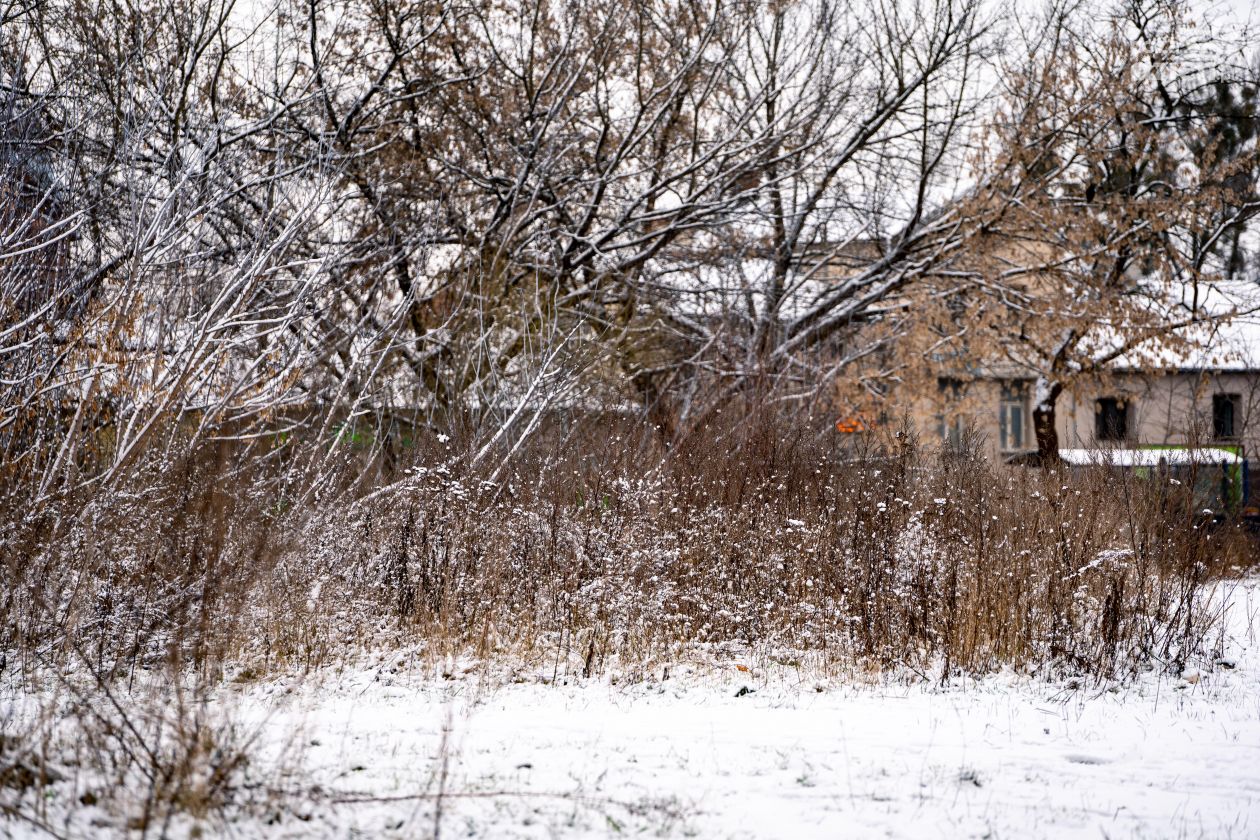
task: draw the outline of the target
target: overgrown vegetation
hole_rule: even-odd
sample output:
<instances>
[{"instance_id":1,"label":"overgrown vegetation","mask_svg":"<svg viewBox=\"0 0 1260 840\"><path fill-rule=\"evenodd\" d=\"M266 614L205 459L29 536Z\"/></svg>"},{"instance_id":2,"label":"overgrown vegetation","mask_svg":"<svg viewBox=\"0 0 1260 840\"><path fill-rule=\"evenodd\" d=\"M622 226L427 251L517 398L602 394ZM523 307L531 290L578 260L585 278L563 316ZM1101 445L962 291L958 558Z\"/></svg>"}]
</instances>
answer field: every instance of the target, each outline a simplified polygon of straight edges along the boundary
<instances>
[{"instance_id":1,"label":"overgrown vegetation","mask_svg":"<svg viewBox=\"0 0 1260 840\"><path fill-rule=\"evenodd\" d=\"M809 672L944 682L1011 669L1049 679L1125 679L1152 668L1178 673L1188 661L1210 657L1220 629L1208 599L1214 581L1244 566L1254 548L1237 528L1198 516L1184 487L1111 475L996 467L971 450L939 452L920 447L909 430L856 451L764 409L706 429L677 450L660 451L656 434L628 419L596 418L542 430L507 469L473 461L474 450L422 432L403 454L293 442L199 446L176 457L149 452L120 486L84 487L43 504L5 508L1 547L4 689L29 700L0 724L6 813L38 822L43 812L38 792L67 760L42 758L70 735L76 772L91 780L84 807L116 791L143 792L126 817L132 828L163 834L176 814L204 815L243 801L269 808L271 782L246 782L250 736L240 722L211 716L209 701L224 685L351 662L372 650L408 650L437 664L458 657L565 678L641 679L674 662L721 659L724 651Z\"/></svg>"},{"instance_id":2,"label":"overgrown vegetation","mask_svg":"<svg viewBox=\"0 0 1260 840\"><path fill-rule=\"evenodd\" d=\"M679 655L690 644L733 640L820 652L829 664L881 668L903 665L942 676L1015 666L1117 676L1151 665L1174 668L1204 645L1210 626L1197 605L1209 576L1246 562L1246 536L1196 515L1184 488L1121 476L996 467L973 452L931 453L906 434L888 447L844 454L756 415L662 457L630 433L553 452L546 436L499 482L437 442L368 489L354 481L363 466L357 455L343 455L340 469L312 485L301 472L259 466L249 448L214 457L201 450L172 463L146 463L116 492L77 494L7 519L4 552L4 640L10 672L78 662L112 679L164 662L212 673L227 663L319 665L360 643L389 639L481 655L559 655L565 669L578 657L586 674L602 673L610 662L637 663ZM301 446L279 456L301 464Z\"/></svg>"}]
</instances>

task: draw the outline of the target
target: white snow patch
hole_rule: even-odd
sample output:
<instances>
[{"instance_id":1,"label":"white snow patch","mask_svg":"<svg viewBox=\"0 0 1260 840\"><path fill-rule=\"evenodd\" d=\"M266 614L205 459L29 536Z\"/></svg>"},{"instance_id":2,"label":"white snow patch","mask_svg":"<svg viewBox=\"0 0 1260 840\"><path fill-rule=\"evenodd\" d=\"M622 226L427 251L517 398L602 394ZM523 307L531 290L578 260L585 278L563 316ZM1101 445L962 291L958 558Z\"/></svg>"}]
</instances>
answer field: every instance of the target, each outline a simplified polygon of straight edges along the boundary
<instances>
[{"instance_id":1,"label":"white snow patch","mask_svg":"<svg viewBox=\"0 0 1260 840\"><path fill-rule=\"evenodd\" d=\"M226 689L221 700L237 699L246 725L259 725L263 734L251 772L275 782L275 767L288 767L293 803L268 817L242 816L223 831L237 837L388 837L589 838L625 835L737 838L925 837L1122 838L1260 837L1260 658L1255 633L1260 606L1260 582L1223 585L1217 602L1227 611L1227 631L1210 660L1188 664L1180 677L1153 672L1126 686L1070 678L1056 685L1012 674L945 686L930 683L859 686L749 659L720 665L685 664L636 684L529 673L490 678L483 668L451 660L435 672L399 656L336 675ZM23 823L0 823L13 837L23 836ZM99 824L77 833L70 836L105 836Z\"/></svg>"}]
</instances>

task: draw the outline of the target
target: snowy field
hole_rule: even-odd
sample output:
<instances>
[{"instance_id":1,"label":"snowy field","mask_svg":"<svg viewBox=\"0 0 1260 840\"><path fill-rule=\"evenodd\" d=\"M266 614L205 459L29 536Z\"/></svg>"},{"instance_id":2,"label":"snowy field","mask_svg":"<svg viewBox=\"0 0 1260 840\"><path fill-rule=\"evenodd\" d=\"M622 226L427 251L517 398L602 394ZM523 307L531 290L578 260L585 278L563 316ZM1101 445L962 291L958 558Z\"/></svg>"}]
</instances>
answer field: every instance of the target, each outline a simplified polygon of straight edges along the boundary
<instances>
[{"instance_id":1,"label":"snowy field","mask_svg":"<svg viewBox=\"0 0 1260 840\"><path fill-rule=\"evenodd\" d=\"M305 725L314 738L305 758L329 797L310 823L285 825L290 836L353 834L410 837L432 832L444 723L449 720L446 799L440 823L443 836L526 837L601 837L615 834L741 838L862 837L1260 837L1260 693L1240 679L1216 674L1194 683L1157 681L1119 693L1065 688L1056 691L999 680L950 690L849 690L770 684L737 698L745 679L682 679L624 690L604 684L506 687L483 693L465 685L346 683L307 706Z\"/></svg>"},{"instance_id":2,"label":"snowy field","mask_svg":"<svg viewBox=\"0 0 1260 840\"><path fill-rule=\"evenodd\" d=\"M286 789L289 795L262 797L226 823L216 817L201 824L202 837L407 837L568 838L625 836L731 838L931 837L1260 838L1260 657L1253 627L1260 630L1260 583L1235 589L1223 655L1179 676L1150 674L1126 686L1005 675L951 686L808 679L793 666L715 655L708 663L678 664L664 680L551 679L551 670L494 675L467 664L429 670L396 653L370 666L300 680L245 684L223 691L258 740L247 775L261 788ZM124 835L100 807L78 808L64 825L69 836ZM10 836L32 835L27 826L0 821Z\"/></svg>"}]
</instances>

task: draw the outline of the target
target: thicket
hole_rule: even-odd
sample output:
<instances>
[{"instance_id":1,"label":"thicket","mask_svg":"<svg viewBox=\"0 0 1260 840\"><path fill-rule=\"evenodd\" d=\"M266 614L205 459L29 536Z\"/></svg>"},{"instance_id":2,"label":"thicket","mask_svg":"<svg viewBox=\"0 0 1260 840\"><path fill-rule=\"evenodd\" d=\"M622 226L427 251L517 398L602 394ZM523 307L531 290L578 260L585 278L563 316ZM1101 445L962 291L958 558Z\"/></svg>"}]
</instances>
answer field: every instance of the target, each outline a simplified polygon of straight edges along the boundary
<instances>
[{"instance_id":1,"label":"thicket","mask_svg":"<svg viewBox=\"0 0 1260 840\"><path fill-rule=\"evenodd\" d=\"M1112 677L1152 666L1174 670L1211 644L1214 626L1204 602L1213 577L1246 564L1254 545L1238 527L1202 516L1185 485L1115 473L1015 468L988 463L973 444L964 452L925 450L908 430L882 445L853 449L755 412L666 451L631 422L607 417L586 422L562 441L558 433L541 433L507 470L472 460L456 443L427 435L388 460L341 443L331 466L310 467L310 446L272 441L203 447L178 457L152 455L115 488L84 488L36 507L5 510L0 596L6 671L29 672L76 663L112 680L162 663L216 674L227 662L252 668L317 666L379 643L418 645L437 654L553 659L560 670L593 674L687 655L690 645L729 642L808 653L827 666L872 669L907 668L945 678L1011 667Z\"/></svg>"}]
</instances>

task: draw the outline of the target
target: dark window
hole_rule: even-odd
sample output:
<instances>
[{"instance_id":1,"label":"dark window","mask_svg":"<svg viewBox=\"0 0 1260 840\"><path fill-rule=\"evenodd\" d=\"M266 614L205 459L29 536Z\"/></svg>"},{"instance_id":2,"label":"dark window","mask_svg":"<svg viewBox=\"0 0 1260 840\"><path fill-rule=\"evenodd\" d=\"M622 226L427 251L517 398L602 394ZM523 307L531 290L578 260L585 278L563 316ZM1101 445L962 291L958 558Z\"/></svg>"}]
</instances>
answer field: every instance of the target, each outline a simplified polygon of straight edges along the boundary
<instances>
[{"instance_id":1,"label":"dark window","mask_svg":"<svg viewBox=\"0 0 1260 840\"><path fill-rule=\"evenodd\" d=\"M1117 398L1104 398L1097 401L1095 417L1096 422L1095 437L1097 441L1123 441L1129 438L1129 406L1124 400Z\"/></svg>"},{"instance_id":2,"label":"dark window","mask_svg":"<svg viewBox=\"0 0 1260 840\"><path fill-rule=\"evenodd\" d=\"M942 377L938 379L938 392L946 401L957 402L963 398L965 389L965 385L962 380L953 378Z\"/></svg>"},{"instance_id":3,"label":"dark window","mask_svg":"<svg viewBox=\"0 0 1260 840\"><path fill-rule=\"evenodd\" d=\"M1241 402L1240 396L1236 394L1214 394L1213 399L1213 436L1217 439L1233 439L1237 437Z\"/></svg>"}]
</instances>

